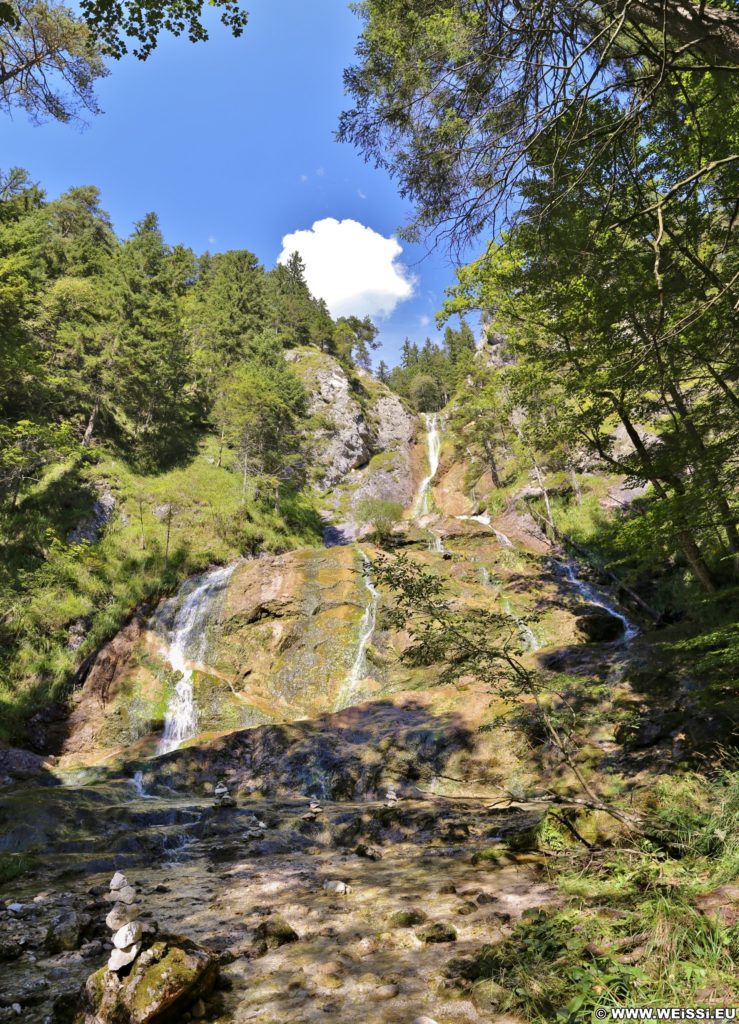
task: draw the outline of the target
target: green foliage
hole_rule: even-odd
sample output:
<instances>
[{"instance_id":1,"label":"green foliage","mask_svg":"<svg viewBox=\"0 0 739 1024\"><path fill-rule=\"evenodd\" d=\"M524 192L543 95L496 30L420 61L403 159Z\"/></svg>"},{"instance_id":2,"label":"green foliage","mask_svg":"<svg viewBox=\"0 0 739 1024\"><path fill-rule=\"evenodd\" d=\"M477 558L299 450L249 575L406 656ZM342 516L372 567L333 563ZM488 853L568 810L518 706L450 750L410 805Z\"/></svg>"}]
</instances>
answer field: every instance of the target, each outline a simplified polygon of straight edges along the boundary
<instances>
[{"instance_id":1,"label":"green foliage","mask_svg":"<svg viewBox=\"0 0 739 1024\"><path fill-rule=\"evenodd\" d=\"M321 536L321 523L309 493L302 492L312 456L303 443L311 427L305 389L285 357L285 349L312 341L329 350L347 342L340 355L352 376L352 354L373 343L375 330L369 320L335 323L306 287L299 257L267 274L248 250L197 258L190 250L166 243L154 214L146 215L126 241L116 239L95 188L79 188L49 202L21 170L0 177L0 605L0 701L3 735L18 736L28 712L62 696L75 668L141 605L172 589L187 575L230 558L312 542ZM116 514L93 543L76 543L76 529L90 517L101 490L116 498Z\"/></svg>"},{"instance_id":2,"label":"green foliage","mask_svg":"<svg viewBox=\"0 0 739 1024\"><path fill-rule=\"evenodd\" d=\"M446 404L455 389L474 365L475 342L473 332L467 323L462 318L459 331L447 325L444 336L444 345L440 346L427 339L421 348L407 339L402 343L401 364L389 372L383 362L378 368L378 377L411 403L420 412L440 410Z\"/></svg>"},{"instance_id":3,"label":"green foliage","mask_svg":"<svg viewBox=\"0 0 739 1024\"><path fill-rule=\"evenodd\" d=\"M80 7L86 23L109 55L119 58L127 54L131 38L137 43L132 52L139 59L145 60L156 47L160 33L165 30L177 36L185 33L191 42L208 40L208 33L202 19L204 5L203 0L157 0L144 4L135 0L118 0L112 3L99 0L82 0ZM236 0L210 0L210 5L220 9L220 21L236 38L241 35L247 23L248 13L242 10Z\"/></svg>"},{"instance_id":4,"label":"green foliage","mask_svg":"<svg viewBox=\"0 0 739 1024\"><path fill-rule=\"evenodd\" d=\"M367 497L358 502L357 513L360 522L371 525L376 537L380 543L385 543L391 538L393 527L401 520L403 513L403 506L399 503L376 497Z\"/></svg>"},{"instance_id":5,"label":"green foliage","mask_svg":"<svg viewBox=\"0 0 739 1024\"><path fill-rule=\"evenodd\" d=\"M0 4L0 52L2 56L2 73L0 77L0 110L8 115L18 108L23 109L34 122L50 118L65 122L75 119L80 110L99 111L93 90L96 80L107 74L101 50L87 24L64 5L43 0L13 0L12 4Z\"/></svg>"},{"instance_id":6,"label":"green foliage","mask_svg":"<svg viewBox=\"0 0 739 1024\"><path fill-rule=\"evenodd\" d=\"M590 851L579 860L570 848L563 857L550 856L550 876L566 899L563 907L527 913L508 939L495 945L482 947L472 961L462 965L463 976L475 983L479 1000L500 1012L514 1012L533 1022L562 1020L575 1024L600 1007L625 1006L732 1005L737 999L737 930L714 914L721 908L720 894L712 912L702 913L695 897L736 879L739 774L726 768L710 779L696 774L666 781L653 792L649 839L629 840L628 846Z\"/></svg>"},{"instance_id":7,"label":"green foliage","mask_svg":"<svg viewBox=\"0 0 739 1024\"><path fill-rule=\"evenodd\" d=\"M415 217L405 235L415 240L425 231L437 231L461 246L484 229L494 236L502 223L515 221L520 208L522 185L529 175L532 155L544 139L550 144L548 170L554 193L548 210L567 197L573 180L589 181L606 199L628 183L617 165L619 154L639 149L641 128L656 106L684 108L684 123L696 142L687 167L710 189L721 186L712 139L689 92L696 81L704 81L711 95L729 97L734 88L731 72L739 62L736 12L723 3L668 5L661 18L648 4L619 10L599 3L585 16L576 0L560 0L553 6L537 0L512 14L505 0L492 0L482 5L474 0L365 0L357 6L364 23L355 65L345 71L345 85L355 105L341 116L339 138L353 142L366 157L389 171L415 206ZM637 208L648 205L656 181L670 188L681 178L664 179L650 167L642 179L645 192ZM608 121L595 127L588 122L589 109L600 100L613 108ZM663 135L665 149L679 146L679 136ZM694 32L694 19L701 19L701 33Z\"/></svg>"}]
</instances>

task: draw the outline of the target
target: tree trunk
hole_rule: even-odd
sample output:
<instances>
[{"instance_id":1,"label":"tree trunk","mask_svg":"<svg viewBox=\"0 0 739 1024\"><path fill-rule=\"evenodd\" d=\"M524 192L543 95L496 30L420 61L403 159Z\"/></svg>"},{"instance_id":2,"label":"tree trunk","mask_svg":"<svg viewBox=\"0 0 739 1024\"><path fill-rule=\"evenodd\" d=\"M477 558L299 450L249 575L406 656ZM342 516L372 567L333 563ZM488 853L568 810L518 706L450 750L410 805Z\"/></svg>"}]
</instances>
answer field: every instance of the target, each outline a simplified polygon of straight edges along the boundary
<instances>
[{"instance_id":1,"label":"tree trunk","mask_svg":"<svg viewBox=\"0 0 739 1024\"><path fill-rule=\"evenodd\" d=\"M644 26L664 32L668 39L696 55L700 55L710 62L722 65L739 65L739 17L736 12L694 3L689 0L632 0L625 8L627 21L636 26ZM602 6L613 16L624 7L608 0Z\"/></svg>"},{"instance_id":2,"label":"tree trunk","mask_svg":"<svg viewBox=\"0 0 739 1024\"><path fill-rule=\"evenodd\" d=\"M502 485L495 460L493 446L486 441L483 445L493 484L496 488L500 489Z\"/></svg>"},{"instance_id":3,"label":"tree trunk","mask_svg":"<svg viewBox=\"0 0 739 1024\"><path fill-rule=\"evenodd\" d=\"M662 483L655 472L651 458L640 436L620 402L610 393L610 399L639 457L645 478L650 482L659 496L665 500L668 496ZM675 530L678 541L692 572L708 593L715 593L717 589L714 579L698 545L691 533L685 526L680 526ZM670 482L677 493L685 493L679 480L675 479Z\"/></svg>"},{"instance_id":4,"label":"tree trunk","mask_svg":"<svg viewBox=\"0 0 739 1024\"><path fill-rule=\"evenodd\" d=\"M99 397L96 397L92 408L84 434L82 442L82 447L87 447L91 444L98 414L100 402Z\"/></svg>"}]
</instances>

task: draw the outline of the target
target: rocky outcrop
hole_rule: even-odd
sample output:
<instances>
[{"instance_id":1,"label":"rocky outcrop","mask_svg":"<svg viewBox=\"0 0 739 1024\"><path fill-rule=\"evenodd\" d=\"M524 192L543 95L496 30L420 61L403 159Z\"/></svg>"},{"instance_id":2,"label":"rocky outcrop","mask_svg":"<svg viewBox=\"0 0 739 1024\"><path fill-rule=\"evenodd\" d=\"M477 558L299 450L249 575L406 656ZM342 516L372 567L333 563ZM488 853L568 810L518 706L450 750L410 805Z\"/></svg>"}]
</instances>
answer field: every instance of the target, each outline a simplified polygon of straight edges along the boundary
<instances>
[{"instance_id":1,"label":"rocky outcrop","mask_svg":"<svg viewBox=\"0 0 739 1024\"><path fill-rule=\"evenodd\" d=\"M378 497L407 506L412 501L414 487L411 468L410 455L417 429L415 416L407 410L398 396L368 374L361 371L353 379L334 358L311 349L295 349L287 355L311 395L310 409L318 424L311 436L311 458L317 488L322 491L335 490L328 503L330 511L342 522L344 540L354 540L361 532L356 513L359 502L365 497Z\"/></svg>"},{"instance_id":2,"label":"rocky outcrop","mask_svg":"<svg viewBox=\"0 0 739 1024\"><path fill-rule=\"evenodd\" d=\"M185 938L174 936L167 936L155 942L137 957L129 974L124 976L103 967L90 977L85 988L86 1013L85 1024L173 1024L183 1019L182 1015L212 989L218 973L218 958L207 949Z\"/></svg>"},{"instance_id":3,"label":"rocky outcrop","mask_svg":"<svg viewBox=\"0 0 739 1024\"><path fill-rule=\"evenodd\" d=\"M329 356L311 349L296 349L288 353L287 357L307 387L310 397L310 412L317 421L317 427L312 434L311 454L316 474L316 482L319 490L326 490L342 479L352 470L366 463L371 455L373 438L362 407L347 374L337 361Z\"/></svg>"},{"instance_id":4,"label":"rocky outcrop","mask_svg":"<svg viewBox=\"0 0 739 1024\"><path fill-rule=\"evenodd\" d=\"M157 761L157 780L176 789L198 790L224 777L230 787L245 795L256 792L274 794L304 793L330 800L359 799L383 790L392 779L408 787L443 770L453 756L474 749L473 736L461 720L452 715L435 716L417 700L381 701L307 721L242 730L206 743L176 751Z\"/></svg>"},{"instance_id":5,"label":"rocky outcrop","mask_svg":"<svg viewBox=\"0 0 739 1024\"><path fill-rule=\"evenodd\" d=\"M89 516L81 522L67 535L67 544L95 543L99 538L105 528L112 519L116 506L115 496L109 490L103 490L95 501Z\"/></svg>"},{"instance_id":6,"label":"rocky outcrop","mask_svg":"<svg viewBox=\"0 0 739 1024\"><path fill-rule=\"evenodd\" d=\"M131 678L131 660L137 645L140 641L146 620L143 611L138 611L127 625L94 656L82 687L74 692L72 699L73 708L62 729L58 729L53 744L58 751L64 754L74 754L88 752L101 745L114 744L119 733L115 715L111 716L121 695L121 688L128 689Z\"/></svg>"}]
</instances>

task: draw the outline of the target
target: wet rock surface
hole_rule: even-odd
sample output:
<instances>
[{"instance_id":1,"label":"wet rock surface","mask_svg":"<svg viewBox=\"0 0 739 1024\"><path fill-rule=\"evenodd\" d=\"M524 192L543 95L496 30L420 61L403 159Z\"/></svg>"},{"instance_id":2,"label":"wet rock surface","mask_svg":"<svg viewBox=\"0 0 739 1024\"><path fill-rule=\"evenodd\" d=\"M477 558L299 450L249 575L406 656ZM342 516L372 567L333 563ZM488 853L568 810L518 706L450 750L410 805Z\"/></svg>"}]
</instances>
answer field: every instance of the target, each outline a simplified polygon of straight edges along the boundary
<instances>
[{"instance_id":1,"label":"wet rock surface","mask_svg":"<svg viewBox=\"0 0 739 1024\"><path fill-rule=\"evenodd\" d=\"M450 955L471 954L531 907L547 903L552 896L536 864L511 861L502 867L476 856L502 835L532 826L532 814L491 810L478 801L400 799L389 808L384 801L323 803L308 821L310 799L242 800L225 815L213 806L212 797L130 800L130 788L121 783L100 786L111 816L136 839L133 851L115 855L99 868L112 837L89 820L77 840L88 845L72 853L46 857L34 873L2 887L0 917L0 1010L17 1002L25 1020L36 1024L72 1020L86 998L88 1020L182 1020L186 1011L193 1019L264 1024L361 1020L373 1024L413 1020L425 1014L440 1022L488 1020L465 996L452 999L444 971ZM143 992L142 970L186 960L194 968L184 1010L175 1008L174 983L158 988L162 1016L120 1016L130 1011L134 988ZM132 923L166 922L167 935L143 936L142 952L119 972L107 971L115 924L124 930L129 922L105 921L117 907L127 916L129 888L141 911ZM82 924L73 950L50 951L46 936L59 920ZM420 939L415 933L428 924L453 928L457 941ZM354 851L361 842L382 854L374 861ZM83 807L90 798L89 788L66 793ZM126 868L110 890L111 868ZM216 959L223 975L217 983L212 978ZM448 843L450 833L466 836L462 842ZM460 907L472 902L473 911L460 915Z\"/></svg>"}]
</instances>

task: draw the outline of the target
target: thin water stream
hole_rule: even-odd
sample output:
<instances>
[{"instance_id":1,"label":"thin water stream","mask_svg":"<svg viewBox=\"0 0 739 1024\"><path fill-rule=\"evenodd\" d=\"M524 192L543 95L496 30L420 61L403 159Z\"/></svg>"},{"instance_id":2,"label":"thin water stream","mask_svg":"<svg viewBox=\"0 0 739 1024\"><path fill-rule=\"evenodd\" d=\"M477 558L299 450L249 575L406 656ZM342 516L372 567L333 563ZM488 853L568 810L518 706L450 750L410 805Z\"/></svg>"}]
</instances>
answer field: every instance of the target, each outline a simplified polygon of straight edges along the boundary
<instances>
[{"instance_id":1,"label":"thin water stream","mask_svg":"<svg viewBox=\"0 0 739 1024\"><path fill-rule=\"evenodd\" d=\"M341 693L337 701L335 710L342 710L356 702L360 695L360 683L367 675L367 660L366 653L376 626L379 593L373 581L371 573L371 563L368 557L362 551L361 555L363 568L362 573L363 582L368 594L368 598L360 625L360 633L358 645L354 660Z\"/></svg>"},{"instance_id":2,"label":"thin water stream","mask_svg":"<svg viewBox=\"0 0 739 1024\"><path fill-rule=\"evenodd\" d=\"M197 733L198 718L193 686L193 663L202 662L206 654L208 639L208 626L216 616L235 564L207 572L186 582L175 597L165 603L154 619L154 629L166 641L162 653L174 671L180 674L167 708L163 733L157 749L159 755L175 749Z\"/></svg>"}]
</instances>

